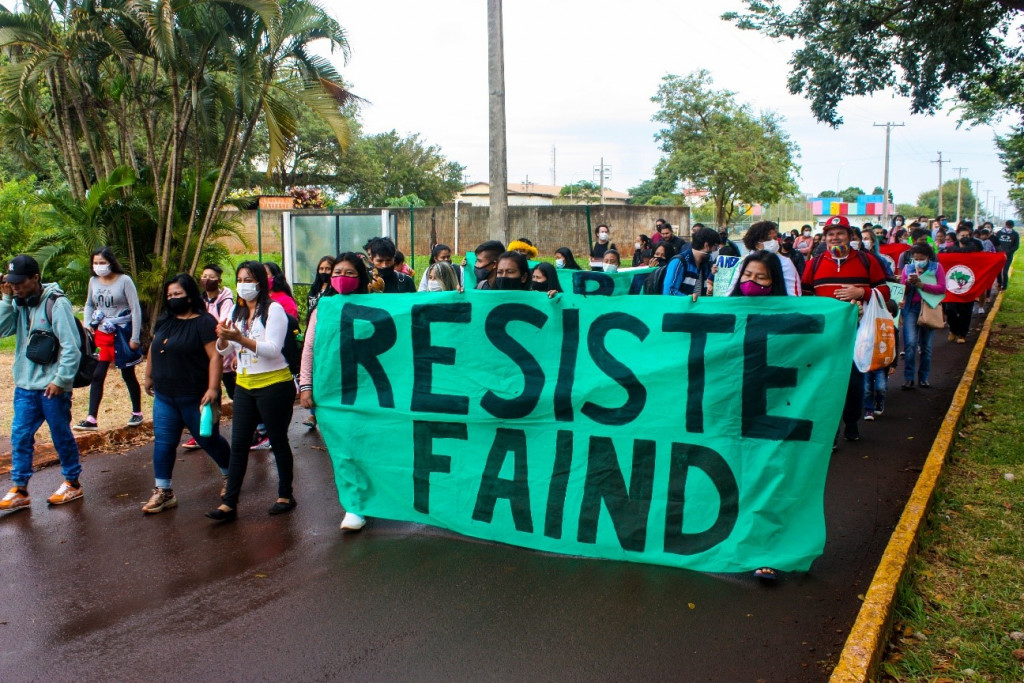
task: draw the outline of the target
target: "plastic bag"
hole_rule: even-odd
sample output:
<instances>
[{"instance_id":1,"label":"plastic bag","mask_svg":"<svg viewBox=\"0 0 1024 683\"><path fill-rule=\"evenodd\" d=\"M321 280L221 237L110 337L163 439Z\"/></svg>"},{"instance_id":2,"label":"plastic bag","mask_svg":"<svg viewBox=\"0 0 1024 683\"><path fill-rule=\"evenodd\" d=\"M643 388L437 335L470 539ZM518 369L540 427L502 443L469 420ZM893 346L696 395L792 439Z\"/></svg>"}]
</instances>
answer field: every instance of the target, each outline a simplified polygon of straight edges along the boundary
<instances>
[{"instance_id":1,"label":"plastic bag","mask_svg":"<svg viewBox=\"0 0 1024 683\"><path fill-rule=\"evenodd\" d=\"M854 351L854 364L862 373L889 367L895 358L896 352L894 320L886 308L883 296L878 291L872 290L872 298L864 304L863 314L858 327Z\"/></svg>"}]
</instances>

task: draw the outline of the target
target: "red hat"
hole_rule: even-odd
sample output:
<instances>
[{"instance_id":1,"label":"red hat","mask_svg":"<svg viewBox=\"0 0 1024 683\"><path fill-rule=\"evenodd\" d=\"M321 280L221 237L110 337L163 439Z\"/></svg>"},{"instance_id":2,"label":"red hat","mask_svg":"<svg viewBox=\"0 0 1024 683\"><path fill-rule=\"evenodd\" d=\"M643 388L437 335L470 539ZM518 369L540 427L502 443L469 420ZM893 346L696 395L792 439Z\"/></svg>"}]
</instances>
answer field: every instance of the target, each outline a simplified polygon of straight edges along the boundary
<instances>
[{"instance_id":1,"label":"red hat","mask_svg":"<svg viewBox=\"0 0 1024 683\"><path fill-rule=\"evenodd\" d=\"M833 227L845 227L849 228L850 224L848 219L846 216L836 215L831 217L825 222L824 227L826 229Z\"/></svg>"}]
</instances>

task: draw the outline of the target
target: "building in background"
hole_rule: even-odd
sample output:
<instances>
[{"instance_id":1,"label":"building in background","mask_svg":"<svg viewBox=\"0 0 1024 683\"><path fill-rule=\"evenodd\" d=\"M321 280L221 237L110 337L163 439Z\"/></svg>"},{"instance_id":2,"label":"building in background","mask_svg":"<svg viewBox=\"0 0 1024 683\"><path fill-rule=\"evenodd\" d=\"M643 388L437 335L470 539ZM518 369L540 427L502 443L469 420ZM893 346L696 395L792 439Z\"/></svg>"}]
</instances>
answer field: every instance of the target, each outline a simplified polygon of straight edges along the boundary
<instances>
[{"instance_id":1,"label":"building in background","mask_svg":"<svg viewBox=\"0 0 1024 683\"><path fill-rule=\"evenodd\" d=\"M841 197L814 197L808 200L817 228L822 228L827 220L832 216L839 215L846 216L853 226L859 226L866 222L881 223L883 218L885 205L883 195L858 195L856 202L844 202ZM896 206L889 202L888 213L890 217L896 214Z\"/></svg>"},{"instance_id":2,"label":"building in background","mask_svg":"<svg viewBox=\"0 0 1024 683\"><path fill-rule=\"evenodd\" d=\"M598 204L600 200L591 194L580 197L564 197L560 194L564 186L532 183L508 183L508 206L545 206L575 204ZM489 183L477 182L466 186L456 200L475 206L489 206ZM605 188L604 193L604 204L609 205L626 205L629 194Z\"/></svg>"}]
</instances>

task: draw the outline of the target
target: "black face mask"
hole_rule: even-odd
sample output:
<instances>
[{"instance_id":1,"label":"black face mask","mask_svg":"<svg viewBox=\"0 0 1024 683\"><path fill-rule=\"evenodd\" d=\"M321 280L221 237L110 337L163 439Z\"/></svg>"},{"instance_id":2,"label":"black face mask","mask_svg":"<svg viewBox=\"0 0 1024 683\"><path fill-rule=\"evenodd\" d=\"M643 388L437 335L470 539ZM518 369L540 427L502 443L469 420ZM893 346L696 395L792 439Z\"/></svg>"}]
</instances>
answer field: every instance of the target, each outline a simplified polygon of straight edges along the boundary
<instances>
[{"instance_id":1,"label":"black face mask","mask_svg":"<svg viewBox=\"0 0 1024 683\"><path fill-rule=\"evenodd\" d=\"M969 244L971 238L968 236L964 236L959 239L959 243L963 245L965 245Z\"/></svg>"},{"instance_id":2,"label":"black face mask","mask_svg":"<svg viewBox=\"0 0 1024 683\"><path fill-rule=\"evenodd\" d=\"M13 297L16 304L22 307L31 308L37 307L41 302L41 292L37 292L27 297Z\"/></svg>"},{"instance_id":3,"label":"black face mask","mask_svg":"<svg viewBox=\"0 0 1024 683\"><path fill-rule=\"evenodd\" d=\"M548 291L548 283L544 282L532 281L532 289L535 291L544 292Z\"/></svg>"},{"instance_id":4,"label":"black face mask","mask_svg":"<svg viewBox=\"0 0 1024 683\"><path fill-rule=\"evenodd\" d=\"M520 278L508 277L496 277L493 288L496 290L515 291L522 291L527 290L527 286Z\"/></svg>"},{"instance_id":5,"label":"black face mask","mask_svg":"<svg viewBox=\"0 0 1024 683\"><path fill-rule=\"evenodd\" d=\"M181 315L191 311L191 304L186 296L167 299L166 302L167 308L169 312L175 315Z\"/></svg>"}]
</instances>

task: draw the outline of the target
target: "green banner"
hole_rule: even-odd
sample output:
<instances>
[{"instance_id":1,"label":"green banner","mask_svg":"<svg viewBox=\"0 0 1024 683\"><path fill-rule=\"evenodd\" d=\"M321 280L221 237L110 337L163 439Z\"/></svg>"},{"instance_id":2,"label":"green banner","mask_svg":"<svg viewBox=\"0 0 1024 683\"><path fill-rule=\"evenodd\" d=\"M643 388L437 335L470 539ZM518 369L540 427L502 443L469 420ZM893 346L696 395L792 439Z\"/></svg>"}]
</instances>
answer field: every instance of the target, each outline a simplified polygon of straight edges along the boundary
<instances>
[{"instance_id":1,"label":"green banner","mask_svg":"<svg viewBox=\"0 0 1024 683\"><path fill-rule=\"evenodd\" d=\"M570 270L558 269L558 275L563 291L592 296L616 296L643 293L643 288L649 274L656 269L648 267L643 267L610 273L584 270Z\"/></svg>"},{"instance_id":2,"label":"green banner","mask_svg":"<svg viewBox=\"0 0 1024 683\"><path fill-rule=\"evenodd\" d=\"M332 458L341 506L362 515L437 525L470 536L563 554L654 563L713 572L743 572L762 566L805 571L825 546L823 491L831 448L846 392L834 390L849 380L857 308L834 300L814 297L702 298L651 296L630 298L563 295L552 300L537 292L472 292L431 294L338 296L320 301L315 341L314 395L319 425Z\"/></svg>"}]
</instances>

